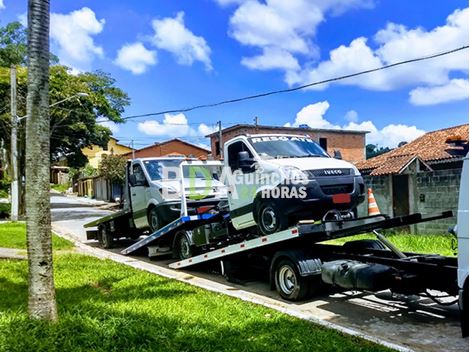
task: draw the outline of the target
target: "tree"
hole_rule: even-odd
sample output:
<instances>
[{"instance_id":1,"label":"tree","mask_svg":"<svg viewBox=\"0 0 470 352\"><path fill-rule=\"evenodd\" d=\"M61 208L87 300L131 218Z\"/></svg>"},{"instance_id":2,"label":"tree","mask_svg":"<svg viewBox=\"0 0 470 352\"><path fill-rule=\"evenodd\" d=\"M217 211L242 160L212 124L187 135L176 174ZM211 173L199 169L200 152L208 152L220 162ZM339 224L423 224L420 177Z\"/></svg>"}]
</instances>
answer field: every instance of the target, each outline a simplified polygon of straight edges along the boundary
<instances>
[{"instance_id":1,"label":"tree","mask_svg":"<svg viewBox=\"0 0 470 352\"><path fill-rule=\"evenodd\" d=\"M48 320L53 321L57 320L57 313L53 271L51 224L49 192L50 163L48 158L43 156L49 154L49 135L50 131L49 106L49 0L29 0L28 7L28 85L26 131L26 177L27 243L29 278L28 308L30 317L34 319Z\"/></svg>"},{"instance_id":2,"label":"tree","mask_svg":"<svg viewBox=\"0 0 470 352\"><path fill-rule=\"evenodd\" d=\"M111 154L112 155L104 155L100 163L98 171L101 176L105 177L108 181L123 184L125 179L126 159L120 156Z\"/></svg>"},{"instance_id":3,"label":"tree","mask_svg":"<svg viewBox=\"0 0 470 352\"><path fill-rule=\"evenodd\" d=\"M62 158L66 158L69 166L79 168L85 166L86 158L81 151L82 148L95 144L105 147L111 134L109 129L97 123L97 118L117 122L123 122L121 115L129 102L127 94L117 87L114 80L110 75L100 71L94 72L86 72L75 75L71 74L71 70L65 66L57 65L57 58L50 53L51 58L50 77L50 103L57 102L80 92L88 93L88 97L82 97L69 100L51 108L50 112L51 124L51 160L54 162ZM26 37L27 31L19 22L13 22L0 29L0 125L1 135L5 135L5 147L9 149L9 120L8 111L10 102L9 85L9 68L10 64L21 65L26 61L26 54L23 49L26 45ZM27 69L21 66L18 70L18 114L22 116L26 115L24 98L26 94L27 82ZM3 64L8 67L2 68Z\"/></svg>"},{"instance_id":4,"label":"tree","mask_svg":"<svg viewBox=\"0 0 470 352\"><path fill-rule=\"evenodd\" d=\"M0 67L10 67L11 65L20 66L25 66L27 63L27 32L20 22L16 21L8 24L4 27L0 27ZM50 52L50 61L52 65L58 63L58 58Z\"/></svg>"},{"instance_id":5,"label":"tree","mask_svg":"<svg viewBox=\"0 0 470 352\"><path fill-rule=\"evenodd\" d=\"M378 145L371 144L367 144L366 147L366 159L369 159L374 157L385 153L390 151L391 149L387 147L378 147Z\"/></svg>"}]
</instances>

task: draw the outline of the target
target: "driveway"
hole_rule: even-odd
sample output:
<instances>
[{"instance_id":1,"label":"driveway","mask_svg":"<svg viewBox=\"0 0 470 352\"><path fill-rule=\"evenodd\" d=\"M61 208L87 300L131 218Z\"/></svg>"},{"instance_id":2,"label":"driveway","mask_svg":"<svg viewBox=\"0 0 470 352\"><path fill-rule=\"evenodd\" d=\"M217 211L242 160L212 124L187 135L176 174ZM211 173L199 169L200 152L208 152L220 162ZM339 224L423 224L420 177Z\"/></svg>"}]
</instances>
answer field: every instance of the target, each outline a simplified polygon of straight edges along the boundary
<instances>
[{"instance_id":1,"label":"driveway","mask_svg":"<svg viewBox=\"0 0 470 352\"><path fill-rule=\"evenodd\" d=\"M421 299L417 301L408 301L404 298L392 300L388 292L382 292L376 295L354 292L339 293L321 296L306 302L292 303L281 300L275 291L270 291L268 283L255 279L248 282L229 284L235 290L247 291L265 296L282 303L302 316L309 316L316 319L320 319L376 337L392 343L408 347L417 351L468 351L468 338L462 339L460 335L459 313L456 305L449 307L441 307L427 299ZM75 198L53 195L51 199L53 228L62 233L66 233L81 241L86 243L86 236L82 225L112 212L98 208L92 203ZM225 279L216 273L211 272L188 270L187 274L226 284ZM167 269L171 259L152 261L145 257L133 257L137 259ZM113 248L113 252L118 253L123 248ZM96 242L90 242L90 246L97 246Z\"/></svg>"}]
</instances>

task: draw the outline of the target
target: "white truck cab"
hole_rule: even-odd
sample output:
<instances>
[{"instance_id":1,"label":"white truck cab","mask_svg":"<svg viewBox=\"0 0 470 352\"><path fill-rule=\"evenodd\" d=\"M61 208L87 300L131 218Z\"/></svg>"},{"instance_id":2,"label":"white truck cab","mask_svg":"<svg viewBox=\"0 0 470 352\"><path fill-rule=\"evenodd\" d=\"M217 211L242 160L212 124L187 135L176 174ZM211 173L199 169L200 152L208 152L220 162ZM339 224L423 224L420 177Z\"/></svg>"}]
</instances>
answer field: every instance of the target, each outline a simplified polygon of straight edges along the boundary
<instances>
[{"instance_id":1,"label":"white truck cab","mask_svg":"<svg viewBox=\"0 0 470 352\"><path fill-rule=\"evenodd\" d=\"M160 157L158 158L140 158L129 161L129 189L133 218L135 227L139 229L148 228L153 232L181 216L181 199L182 185L184 185L184 192L187 199L188 207L191 207L192 201L197 201L198 205L209 204L216 204L222 200L226 200L226 186L216 178L221 171L201 166L190 166L184 169L184 175L181 175L180 163L191 159L180 157Z\"/></svg>"},{"instance_id":2,"label":"white truck cab","mask_svg":"<svg viewBox=\"0 0 470 352\"><path fill-rule=\"evenodd\" d=\"M239 135L224 144L224 166L229 168L233 176L227 184L232 223L237 230L257 225L262 233L269 234L285 229L295 221L305 218L321 219L330 210L335 209L342 213L351 216L357 205L365 199L365 189L363 179L355 166L348 162L332 158L314 141L309 136L276 134Z\"/></svg>"}]
</instances>

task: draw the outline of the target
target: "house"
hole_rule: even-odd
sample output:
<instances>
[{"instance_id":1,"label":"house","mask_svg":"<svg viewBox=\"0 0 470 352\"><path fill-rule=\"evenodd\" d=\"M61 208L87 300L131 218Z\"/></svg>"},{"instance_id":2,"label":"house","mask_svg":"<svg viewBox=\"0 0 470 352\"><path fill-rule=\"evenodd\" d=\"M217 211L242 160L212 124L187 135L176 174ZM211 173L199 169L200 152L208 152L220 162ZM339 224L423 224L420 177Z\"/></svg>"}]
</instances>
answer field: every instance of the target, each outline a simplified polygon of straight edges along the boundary
<instances>
[{"instance_id":1,"label":"house","mask_svg":"<svg viewBox=\"0 0 470 352\"><path fill-rule=\"evenodd\" d=\"M238 124L222 130L222 149L224 142L239 135L254 134L296 134L307 135L320 144L331 156L335 156L335 152L339 152L344 160L355 162L361 161L365 159L365 136L368 131L353 131L338 129L314 129L306 127L284 127L243 124ZM215 132L208 135L211 141L211 150L214 157L220 157L219 147L220 149L219 132Z\"/></svg>"},{"instance_id":2,"label":"house","mask_svg":"<svg viewBox=\"0 0 470 352\"><path fill-rule=\"evenodd\" d=\"M449 210L457 211L461 169L464 158L468 152L469 125L465 124L427 133L413 141L382 155L356 163L356 165L363 175L366 185L372 189L381 212L391 216L395 216L418 212L423 213L434 213ZM448 228L456 224L456 217L447 219L415 225L409 229L413 232L426 233L439 233L446 232ZM365 203L360 211L365 214Z\"/></svg>"},{"instance_id":3,"label":"house","mask_svg":"<svg viewBox=\"0 0 470 352\"><path fill-rule=\"evenodd\" d=\"M54 165L52 165L50 171L50 183L55 184L67 184L69 181L69 172L70 168L66 166Z\"/></svg>"},{"instance_id":4,"label":"house","mask_svg":"<svg viewBox=\"0 0 470 352\"><path fill-rule=\"evenodd\" d=\"M152 145L134 151L134 153L130 152L123 155L123 157L130 158L160 157L165 156L176 156L199 157L206 157L210 154L209 150L205 148L183 140L178 138L156 143Z\"/></svg>"},{"instance_id":5,"label":"house","mask_svg":"<svg viewBox=\"0 0 470 352\"><path fill-rule=\"evenodd\" d=\"M87 158L90 165L95 168L99 168L98 167L103 155L110 155L108 154L120 155L132 152L133 149L129 147L122 144L119 144L117 138L111 137L108 142L107 146L104 148L96 145L92 145L88 147L82 148L82 152Z\"/></svg>"}]
</instances>

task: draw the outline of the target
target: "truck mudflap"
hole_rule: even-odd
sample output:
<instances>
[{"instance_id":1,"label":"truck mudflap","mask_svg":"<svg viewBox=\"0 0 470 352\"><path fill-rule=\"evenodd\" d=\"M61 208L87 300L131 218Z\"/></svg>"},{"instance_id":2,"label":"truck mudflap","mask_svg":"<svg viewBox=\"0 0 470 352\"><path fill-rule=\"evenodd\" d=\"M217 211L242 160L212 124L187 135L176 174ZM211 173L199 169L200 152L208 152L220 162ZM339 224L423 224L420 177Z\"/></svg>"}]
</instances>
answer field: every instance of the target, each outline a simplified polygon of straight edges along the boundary
<instances>
[{"instance_id":1,"label":"truck mudflap","mask_svg":"<svg viewBox=\"0 0 470 352\"><path fill-rule=\"evenodd\" d=\"M370 291L377 291L386 289L391 287L396 270L389 266L375 263L363 263L358 261L348 260L334 260L336 261L326 262L322 265L322 272L321 277L323 282L335 286L345 289L363 290Z\"/></svg>"},{"instance_id":2,"label":"truck mudflap","mask_svg":"<svg viewBox=\"0 0 470 352\"><path fill-rule=\"evenodd\" d=\"M87 230L86 232L86 236L87 240L97 240L98 238L98 231L96 230Z\"/></svg>"}]
</instances>

